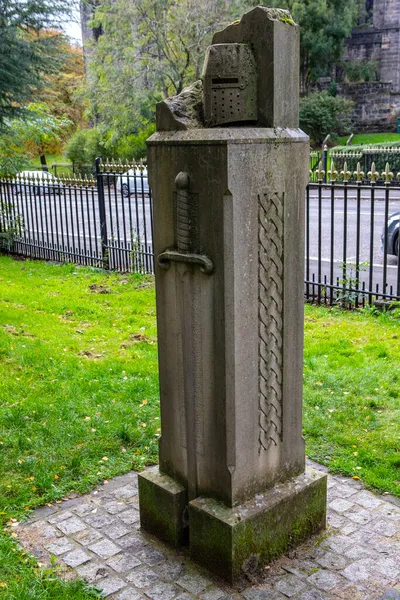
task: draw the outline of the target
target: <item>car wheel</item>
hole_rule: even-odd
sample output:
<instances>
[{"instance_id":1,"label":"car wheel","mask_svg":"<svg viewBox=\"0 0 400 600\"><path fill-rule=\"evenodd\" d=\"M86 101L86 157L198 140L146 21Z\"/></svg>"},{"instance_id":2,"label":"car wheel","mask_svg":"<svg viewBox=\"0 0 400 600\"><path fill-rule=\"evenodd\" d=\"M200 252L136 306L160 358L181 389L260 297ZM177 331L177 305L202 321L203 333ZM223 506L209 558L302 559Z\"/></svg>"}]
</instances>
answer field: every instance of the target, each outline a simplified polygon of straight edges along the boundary
<instances>
[{"instance_id":1,"label":"car wheel","mask_svg":"<svg viewBox=\"0 0 400 600\"><path fill-rule=\"evenodd\" d=\"M128 185L125 183L123 183L121 187L121 190L123 197L129 197L130 195L130 191Z\"/></svg>"},{"instance_id":2,"label":"car wheel","mask_svg":"<svg viewBox=\"0 0 400 600\"><path fill-rule=\"evenodd\" d=\"M396 239L394 243L394 252L397 257L399 256L399 234L397 234Z\"/></svg>"}]
</instances>

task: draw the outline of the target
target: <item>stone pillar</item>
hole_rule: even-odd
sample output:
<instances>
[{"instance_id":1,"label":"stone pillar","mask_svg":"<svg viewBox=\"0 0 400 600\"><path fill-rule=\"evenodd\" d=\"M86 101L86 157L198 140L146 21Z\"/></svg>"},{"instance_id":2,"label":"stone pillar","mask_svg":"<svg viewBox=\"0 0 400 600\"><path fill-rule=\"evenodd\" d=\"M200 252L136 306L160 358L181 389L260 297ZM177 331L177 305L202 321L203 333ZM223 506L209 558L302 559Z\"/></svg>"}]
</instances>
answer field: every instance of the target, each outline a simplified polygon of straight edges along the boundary
<instances>
[{"instance_id":1,"label":"stone pillar","mask_svg":"<svg viewBox=\"0 0 400 600\"><path fill-rule=\"evenodd\" d=\"M286 11L257 8L246 14L239 23L216 35L217 43L210 47L203 75L204 87L199 82L158 106L157 131L148 141L148 166L154 201L154 230L162 435L160 441L160 465L139 475L141 525L146 530L177 546L189 540L192 557L233 581L247 569L274 559L289 547L325 526L326 476L306 470L302 426L303 300L304 243L304 200L308 174L309 148L307 136L297 128L298 100L298 29ZM258 76L253 79L241 65L254 65ZM288 95L279 74L285 73ZM252 36L257 35L258 50L254 50Z\"/></svg>"}]
</instances>

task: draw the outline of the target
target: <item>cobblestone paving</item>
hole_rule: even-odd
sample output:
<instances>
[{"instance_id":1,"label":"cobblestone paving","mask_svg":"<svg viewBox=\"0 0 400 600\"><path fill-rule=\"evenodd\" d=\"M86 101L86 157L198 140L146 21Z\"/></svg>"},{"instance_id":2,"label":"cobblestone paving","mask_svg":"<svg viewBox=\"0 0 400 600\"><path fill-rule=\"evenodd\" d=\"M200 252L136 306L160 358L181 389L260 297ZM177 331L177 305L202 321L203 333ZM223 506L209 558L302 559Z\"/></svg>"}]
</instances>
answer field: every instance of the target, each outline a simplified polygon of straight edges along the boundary
<instances>
[{"instance_id":1,"label":"cobblestone paving","mask_svg":"<svg viewBox=\"0 0 400 600\"><path fill-rule=\"evenodd\" d=\"M385 496L377 496L365 490L358 481L329 475L328 519L329 527L325 534L300 547L267 568L263 577L249 580L248 585L235 589L218 580L192 563L185 552L179 553L159 543L140 531L136 473L116 478L87 495L37 510L31 520L17 528L17 534L22 545L46 563L52 554L71 576L76 574L101 589L108 600L284 600L288 598L295 600L400 600L400 503L395 499Z\"/></svg>"}]
</instances>

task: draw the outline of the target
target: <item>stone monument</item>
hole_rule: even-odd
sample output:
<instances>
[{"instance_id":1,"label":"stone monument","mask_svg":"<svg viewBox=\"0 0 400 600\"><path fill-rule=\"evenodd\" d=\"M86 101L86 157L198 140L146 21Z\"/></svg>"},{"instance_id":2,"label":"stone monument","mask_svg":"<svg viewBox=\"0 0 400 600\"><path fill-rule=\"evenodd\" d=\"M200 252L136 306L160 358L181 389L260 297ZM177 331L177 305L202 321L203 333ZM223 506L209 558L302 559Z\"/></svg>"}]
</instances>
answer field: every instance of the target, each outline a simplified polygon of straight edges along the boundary
<instances>
[{"instance_id":1,"label":"stone monument","mask_svg":"<svg viewBox=\"0 0 400 600\"><path fill-rule=\"evenodd\" d=\"M154 230L162 435L160 439L159 466L139 475L141 528L176 546L189 542L192 557L232 581L271 560L326 525L326 476L305 468L302 413L304 219L304 200L308 174L309 144L307 136L298 128L299 31L287 11L257 7L215 36L206 57L202 80L157 106L157 131L148 141L148 166L154 201Z\"/></svg>"}]
</instances>

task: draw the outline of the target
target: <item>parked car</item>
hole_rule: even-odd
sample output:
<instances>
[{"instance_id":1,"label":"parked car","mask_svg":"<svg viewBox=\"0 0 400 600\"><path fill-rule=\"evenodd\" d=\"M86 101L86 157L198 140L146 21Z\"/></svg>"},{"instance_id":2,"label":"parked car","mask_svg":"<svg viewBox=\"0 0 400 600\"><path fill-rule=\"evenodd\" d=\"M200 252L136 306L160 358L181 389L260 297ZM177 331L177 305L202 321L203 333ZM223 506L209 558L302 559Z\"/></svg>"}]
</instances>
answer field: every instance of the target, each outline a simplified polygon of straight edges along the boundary
<instances>
[{"instance_id":1,"label":"parked car","mask_svg":"<svg viewBox=\"0 0 400 600\"><path fill-rule=\"evenodd\" d=\"M16 174L14 181L15 189L17 193L21 193L26 188L28 194L30 188L35 195L50 193L60 194L63 183L50 172L39 170L27 170Z\"/></svg>"},{"instance_id":2,"label":"parked car","mask_svg":"<svg viewBox=\"0 0 400 600\"><path fill-rule=\"evenodd\" d=\"M131 195L135 195L135 193L140 196L141 194L149 195L148 174L146 168L142 171L139 169L131 169L119 176L117 182L116 187L119 192L125 197L129 197Z\"/></svg>"},{"instance_id":3,"label":"parked car","mask_svg":"<svg viewBox=\"0 0 400 600\"><path fill-rule=\"evenodd\" d=\"M400 212L392 214L388 219L387 228L387 254L398 256L399 254L399 240L400 218ZM384 229L381 236L382 244L382 251L384 251L384 240L385 232Z\"/></svg>"}]
</instances>

